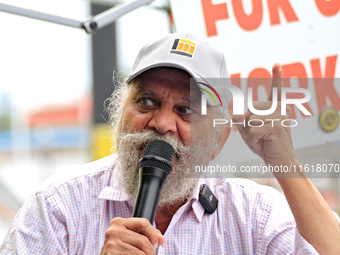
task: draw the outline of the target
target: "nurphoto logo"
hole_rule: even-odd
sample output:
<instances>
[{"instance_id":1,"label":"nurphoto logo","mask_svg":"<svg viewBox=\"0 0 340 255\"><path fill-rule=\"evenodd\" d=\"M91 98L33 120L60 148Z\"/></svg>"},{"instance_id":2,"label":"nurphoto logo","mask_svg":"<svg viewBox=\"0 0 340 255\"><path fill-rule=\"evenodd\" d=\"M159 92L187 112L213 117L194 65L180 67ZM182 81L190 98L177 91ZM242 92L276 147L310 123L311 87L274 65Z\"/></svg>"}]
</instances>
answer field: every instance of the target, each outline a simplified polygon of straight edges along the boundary
<instances>
[{"instance_id":1,"label":"nurphoto logo","mask_svg":"<svg viewBox=\"0 0 340 255\"><path fill-rule=\"evenodd\" d=\"M248 108L250 112L256 115L264 116L272 114L277 108L279 101L281 104L281 115L286 115L286 106L289 104L295 105L304 115L313 115L302 105L311 99L311 93L307 89L301 88L295 88L281 87L281 101L278 100L278 91L276 87L272 88L272 105L270 109L265 110L261 110L255 109L252 99L252 88L249 86L248 91L247 100ZM245 98L244 94L242 90L236 86L232 85L226 85L218 89L228 89L232 96L233 100L233 115L245 115ZM201 115L207 115L207 95L213 99L215 105L222 105L221 97L212 86L199 82L200 86L204 85L205 86L210 89L210 91L204 88L199 88L205 92L201 94ZM256 119L248 120L248 126L253 127L260 127L265 123L261 120ZM286 127L294 127L297 125L297 121L293 119L285 119L281 124ZM214 127L218 124L226 124L230 122L230 124L244 124L245 127L245 121L241 123L233 123L231 119L230 121L223 119L214 119ZM304 95L302 98L287 98L287 93L296 93ZM262 122L262 125L258 125L252 126L250 122L257 121ZM276 119L269 119L266 121L271 121L273 127ZM296 123L292 125L288 124L291 121ZM212 91L213 93L209 92ZM215 100L218 99L219 101Z\"/></svg>"},{"instance_id":2,"label":"nurphoto logo","mask_svg":"<svg viewBox=\"0 0 340 255\"><path fill-rule=\"evenodd\" d=\"M286 108L287 104L294 104L300 111L306 115L313 115L301 104L308 102L311 98L311 93L307 89L301 88L290 88L283 87L281 90L281 115L286 115ZM245 97L242 90L236 86L232 85L227 85L222 88L227 89L231 92L233 99L233 115L241 115L245 114L244 105ZM252 100L252 88L248 88L248 96L247 101L249 109L253 114L260 115L270 115L276 110L278 102L277 90L278 89L274 87L272 91L272 107L267 110L258 110L254 108ZM206 116L207 102L207 97L205 93L202 93L201 98L201 114ZM301 93L306 96L303 98L299 98L287 99L287 93ZM199 82L199 84L204 85L212 89L220 100L221 100L219 95L210 85L204 84ZM208 92L209 95L215 100L212 94ZM220 101L221 106L222 102Z\"/></svg>"}]
</instances>

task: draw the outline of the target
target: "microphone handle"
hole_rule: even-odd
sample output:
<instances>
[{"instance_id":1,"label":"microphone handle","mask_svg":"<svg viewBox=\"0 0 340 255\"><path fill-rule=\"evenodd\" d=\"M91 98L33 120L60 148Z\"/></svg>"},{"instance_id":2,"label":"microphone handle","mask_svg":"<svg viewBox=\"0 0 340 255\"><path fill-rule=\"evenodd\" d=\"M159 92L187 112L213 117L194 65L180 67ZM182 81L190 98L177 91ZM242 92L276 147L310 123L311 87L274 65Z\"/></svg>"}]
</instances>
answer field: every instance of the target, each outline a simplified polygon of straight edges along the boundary
<instances>
[{"instance_id":1,"label":"microphone handle","mask_svg":"<svg viewBox=\"0 0 340 255\"><path fill-rule=\"evenodd\" d=\"M159 168L153 167L142 167L139 169L140 179L140 184L136 201L132 217L136 217L145 218L152 224L153 224L158 204L160 196L161 191L167 179L169 174L163 170Z\"/></svg>"}]
</instances>

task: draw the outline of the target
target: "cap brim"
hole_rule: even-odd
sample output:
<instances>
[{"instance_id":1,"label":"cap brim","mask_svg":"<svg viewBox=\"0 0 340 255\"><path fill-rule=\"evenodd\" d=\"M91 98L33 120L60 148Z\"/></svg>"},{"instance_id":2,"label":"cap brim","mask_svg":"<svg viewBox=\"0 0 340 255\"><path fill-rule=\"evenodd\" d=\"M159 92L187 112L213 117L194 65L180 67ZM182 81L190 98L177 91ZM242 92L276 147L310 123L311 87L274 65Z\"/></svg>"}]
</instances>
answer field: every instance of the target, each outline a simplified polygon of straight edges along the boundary
<instances>
[{"instance_id":1,"label":"cap brim","mask_svg":"<svg viewBox=\"0 0 340 255\"><path fill-rule=\"evenodd\" d=\"M197 74L191 70L186 68L181 65L173 63L167 63L161 62L163 63L157 63L146 67L141 69L134 73L128 76L127 80L126 81L127 85L129 83L135 78L146 71L156 68L161 67L170 67L179 69L183 70L187 72L191 75L191 77L195 79L197 85L200 89L204 89L203 88L202 84L201 86L202 80L206 83L208 83L205 79L201 77ZM211 101L209 97L208 100L209 105L216 105L216 103ZM203 90L200 90L202 94L204 93Z\"/></svg>"},{"instance_id":2,"label":"cap brim","mask_svg":"<svg viewBox=\"0 0 340 255\"><path fill-rule=\"evenodd\" d=\"M163 63L157 63L146 67L141 69L134 73L129 75L126 81L128 83L129 83L135 78L139 75L151 69L161 67L170 67L180 69L185 71L189 73L195 80L202 79L204 79L191 70L186 68L181 65L173 63L167 63L161 62Z\"/></svg>"}]
</instances>

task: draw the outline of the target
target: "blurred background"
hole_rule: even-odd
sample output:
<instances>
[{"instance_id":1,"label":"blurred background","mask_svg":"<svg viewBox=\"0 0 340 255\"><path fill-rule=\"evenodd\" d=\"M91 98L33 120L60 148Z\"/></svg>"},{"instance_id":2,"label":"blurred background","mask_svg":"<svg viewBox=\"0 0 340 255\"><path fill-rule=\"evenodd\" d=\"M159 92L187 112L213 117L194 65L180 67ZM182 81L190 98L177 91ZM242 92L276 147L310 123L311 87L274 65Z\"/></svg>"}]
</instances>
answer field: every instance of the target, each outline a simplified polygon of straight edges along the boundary
<instances>
[{"instance_id":1,"label":"blurred background","mask_svg":"<svg viewBox=\"0 0 340 255\"><path fill-rule=\"evenodd\" d=\"M110 154L111 144L107 123L107 116L104 110L104 101L115 90L112 81L113 71L119 72L119 76L123 78L128 74L139 49L148 42L170 32L169 5L165 0L157 0L152 5L144 6L121 17L114 23L92 35L87 34L84 30L60 25L7 13L0 11L1 36L0 45L0 244L3 239L11 221L24 202L45 179L55 173L70 170L74 166L86 163ZM91 16L126 1L52 0L9 0L0 2L78 20L85 20Z\"/></svg>"},{"instance_id":2,"label":"blurred background","mask_svg":"<svg viewBox=\"0 0 340 255\"><path fill-rule=\"evenodd\" d=\"M112 143L107 122L108 117L104 109L104 102L115 89L112 80L113 70L122 78L126 77L140 48L148 42L175 30L170 9L170 3L166 0L156 0L150 5L141 7L125 15L112 24L92 35L87 34L82 30L6 13L0 11L1 36L0 45L0 244L3 239L11 221L24 202L39 186L47 178L53 174L73 170L71 168L109 155ZM127 1L73 0L0 0L3 3L84 21L90 16ZM297 152L300 159L309 158L313 155L319 155L318 162L340 164L340 136L338 141L301 150ZM333 210L340 212L339 197L340 184L338 178L315 179L316 184ZM278 187L274 179L254 179L261 183ZM247 161L249 165L257 163L256 161Z\"/></svg>"}]
</instances>

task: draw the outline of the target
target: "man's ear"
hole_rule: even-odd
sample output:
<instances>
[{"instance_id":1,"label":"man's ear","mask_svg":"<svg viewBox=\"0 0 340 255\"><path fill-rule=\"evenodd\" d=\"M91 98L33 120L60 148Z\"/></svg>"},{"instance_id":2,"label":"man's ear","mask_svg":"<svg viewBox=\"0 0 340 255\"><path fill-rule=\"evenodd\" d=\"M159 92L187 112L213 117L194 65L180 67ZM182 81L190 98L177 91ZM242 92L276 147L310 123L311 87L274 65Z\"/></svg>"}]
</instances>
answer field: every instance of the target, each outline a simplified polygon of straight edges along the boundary
<instances>
[{"instance_id":1,"label":"man's ear","mask_svg":"<svg viewBox=\"0 0 340 255\"><path fill-rule=\"evenodd\" d=\"M231 131L231 127L225 126L224 128L219 131L219 138L217 142L217 145L213 154L211 160L214 160L221 151L229 136Z\"/></svg>"}]
</instances>

